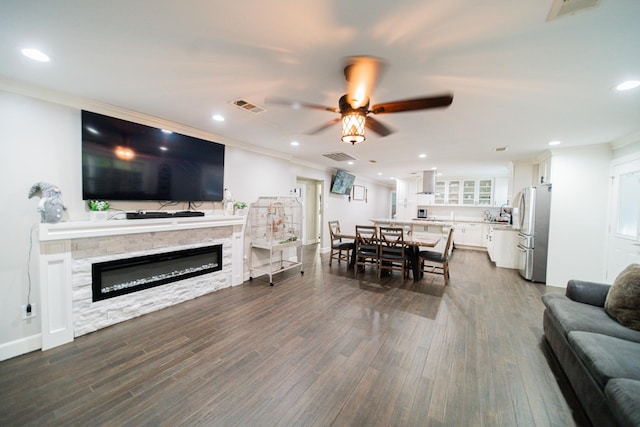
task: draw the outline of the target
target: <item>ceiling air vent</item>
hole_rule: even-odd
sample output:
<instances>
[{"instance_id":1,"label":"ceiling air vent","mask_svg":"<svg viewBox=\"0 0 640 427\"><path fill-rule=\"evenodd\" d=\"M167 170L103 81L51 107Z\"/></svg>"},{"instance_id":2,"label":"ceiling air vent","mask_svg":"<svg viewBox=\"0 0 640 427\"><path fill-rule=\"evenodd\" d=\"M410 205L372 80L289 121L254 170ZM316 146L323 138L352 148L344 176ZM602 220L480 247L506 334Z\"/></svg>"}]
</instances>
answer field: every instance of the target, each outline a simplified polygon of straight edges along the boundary
<instances>
[{"instance_id":1,"label":"ceiling air vent","mask_svg":"<svg viewBox=\"0 0 640 427\"><path fill-rule=\"evenodd\" d=\"M336 152L337 153L333 153L323 154L323 156L333 160L336 161L347 161L356 160L355 158L349 155L344 153Z\"/></svg>"},{"instance_id":2,"label":"ceiling air vent","mask_svg":"<svg viewBox=\"0 0 640 427\"><path fill-rule=\"evenodd\" d=\"M550 11L547 17L547 21L550 21L562 16L569 15L573 14L580 11L596 7L601 3L601 0L554 0Z\"/></svg>"},{"instance_id":3,"label":"ceiling air vent","mask_svg":"<svg viewBox=\"0 0 640 427\"><path fill-rule=\"evenodd\" d=\"M266 110L262 107L243 99L237 99L233 101L232 100L232 104L241 109L257 114L264 112Z\"/></svg>"}]
</instances>

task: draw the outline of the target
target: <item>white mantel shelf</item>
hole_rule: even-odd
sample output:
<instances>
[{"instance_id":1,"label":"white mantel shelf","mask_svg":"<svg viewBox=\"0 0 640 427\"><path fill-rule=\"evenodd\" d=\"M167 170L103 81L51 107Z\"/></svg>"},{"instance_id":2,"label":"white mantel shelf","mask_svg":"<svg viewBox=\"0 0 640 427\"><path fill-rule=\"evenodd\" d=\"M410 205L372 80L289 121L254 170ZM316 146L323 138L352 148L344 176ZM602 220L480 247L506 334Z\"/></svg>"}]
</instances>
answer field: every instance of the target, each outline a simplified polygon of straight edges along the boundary
<instances>
[{"instance_id":1,"label":"white mantel shelf","mask_svg":"<svg viewBox=\"0 0 640 427\"><path fill-rule=\"evenodd\" d=\"M85 221L63 222L55 224L49 224L43 223L39 224L39 240L42 242L46 241L67 240L94 237L156 232L230 226L242 226L245 218L238 216L204 216L202 217L181 217L169 218L93 221Z\"/></svg>"}]
</instances>

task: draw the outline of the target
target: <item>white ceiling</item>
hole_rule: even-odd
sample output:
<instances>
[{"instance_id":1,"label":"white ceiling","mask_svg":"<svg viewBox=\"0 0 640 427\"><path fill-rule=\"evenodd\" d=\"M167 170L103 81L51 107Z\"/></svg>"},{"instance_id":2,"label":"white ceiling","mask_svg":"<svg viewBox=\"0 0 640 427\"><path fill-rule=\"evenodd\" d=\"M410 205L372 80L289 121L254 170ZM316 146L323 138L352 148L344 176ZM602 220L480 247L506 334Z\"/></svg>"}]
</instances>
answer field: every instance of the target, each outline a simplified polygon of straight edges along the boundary
<instances>
[{"instance_id":1,"label":"white ceiling","mask_svg":"<svg viewBox=\"0 0 640 427\"><path fill-rule=\"evenodd\" d=\"M388 182L390 176L401 177L436 166L446 176L506 176L508 161L535 157L547 149L550 140L562 140L561 148L615 141L640 130L640 90L617 92L610 89L623 80L640 78L640 0L603 0L600 6L550 21L546 20L553 0L403 0L389 1L353 0L197 1L143 0L127 1L3 0L0 6L0 77L96 100L280 152L309 163L348 170L361 177ZM345 57L364 54L384 58L389 66L371 96L372 104L452 91L454 104L446 109L383 115L375 117L397 131L385 139L367 131L367 141L354 147L341 142L338 125L312 137L304 133L335 117L334 113L315 110L294 110L264 104L266 96L279 96L335 107L346 86L342 71ZM22 47L39 47L54 59L48 63L36 63L19 54ZM267 109L258 115L238 109L229 102L242 97ZM353 166L327 159L321 154L343 152L358 159ZM215 112L227 117L221 124L210 119ZM509 146L507 152L495 153L494 147ZM301 144L292 148L292 139Z\"/></svg>"}]
</instances>

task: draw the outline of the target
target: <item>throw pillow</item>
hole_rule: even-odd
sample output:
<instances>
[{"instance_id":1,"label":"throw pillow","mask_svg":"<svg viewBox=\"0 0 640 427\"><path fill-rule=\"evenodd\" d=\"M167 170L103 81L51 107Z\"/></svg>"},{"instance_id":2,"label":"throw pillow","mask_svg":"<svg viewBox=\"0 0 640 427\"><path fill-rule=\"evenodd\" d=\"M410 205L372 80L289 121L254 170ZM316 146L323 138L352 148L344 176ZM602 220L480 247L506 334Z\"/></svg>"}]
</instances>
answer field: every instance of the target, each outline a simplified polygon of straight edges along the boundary
<instances>
[{"instance_id":1,"label":"throw pillow","mask_svg":"<svg viewBox=\"0 0 640 427\"><path fill-rule=\"evenodd\" d=\"M608 293L605 303L605 311L622 325L635 330L640 330L640 264L631 264L618 275Z\"/></svg>"}]
</instances>

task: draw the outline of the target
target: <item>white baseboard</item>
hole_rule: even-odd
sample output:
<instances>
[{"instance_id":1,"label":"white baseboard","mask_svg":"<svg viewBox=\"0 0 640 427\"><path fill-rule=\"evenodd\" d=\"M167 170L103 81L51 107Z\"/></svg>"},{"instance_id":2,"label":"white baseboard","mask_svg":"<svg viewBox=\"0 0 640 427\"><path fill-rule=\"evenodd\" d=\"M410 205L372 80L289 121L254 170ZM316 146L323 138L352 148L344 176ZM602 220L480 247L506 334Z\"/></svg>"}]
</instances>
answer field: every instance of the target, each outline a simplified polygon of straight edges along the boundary
<instances>
[{"instance_id":1,"label":"white baseboard","mask_svg":"<svg viewBox=\"0 0 640 427\"><path fill-rule=\"evenodd\" d=\"M41 333L6 343L0 345L0 361L8 359L40 349L42 348L42 340Z\"/></svg>"}]
</instances>

